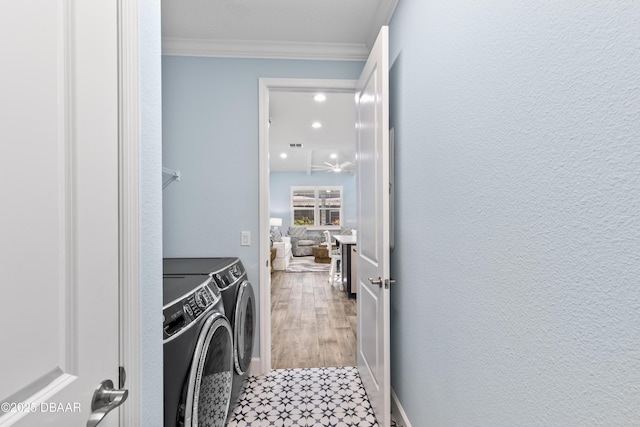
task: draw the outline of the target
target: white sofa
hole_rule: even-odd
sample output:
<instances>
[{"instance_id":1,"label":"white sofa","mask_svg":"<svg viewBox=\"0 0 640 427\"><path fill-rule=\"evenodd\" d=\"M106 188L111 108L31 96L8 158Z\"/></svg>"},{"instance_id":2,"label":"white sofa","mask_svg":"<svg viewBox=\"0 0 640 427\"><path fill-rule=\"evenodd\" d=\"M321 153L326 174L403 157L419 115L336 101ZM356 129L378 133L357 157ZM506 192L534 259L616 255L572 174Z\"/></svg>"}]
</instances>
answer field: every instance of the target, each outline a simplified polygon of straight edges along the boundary
<instances>
[{"instance_id":1,"label":"white sofa","mask_svg":"<svg viewBox=\"0 0 640 427\"><path fill-rule=\"evenodd\" d=\"M274 270L286 270L289 264L290 260L292 256L292 247L290 237L282 237L282 241L273 243L273 246L276 250L276 257L273 262L273 266Z\"/></svg>"}]
</instances>

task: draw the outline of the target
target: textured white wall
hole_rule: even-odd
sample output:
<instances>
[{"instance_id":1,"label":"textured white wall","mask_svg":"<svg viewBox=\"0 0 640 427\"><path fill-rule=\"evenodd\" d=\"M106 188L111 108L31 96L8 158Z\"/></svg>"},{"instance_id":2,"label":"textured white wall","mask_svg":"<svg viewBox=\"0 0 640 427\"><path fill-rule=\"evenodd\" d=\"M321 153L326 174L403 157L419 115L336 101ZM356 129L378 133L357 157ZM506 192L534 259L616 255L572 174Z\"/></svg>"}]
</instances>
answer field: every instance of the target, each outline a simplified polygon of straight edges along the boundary
<instances>
[{"instance_id":1,"label":"textured white wall","mask_svg":"<svg viewBox=\"0 0 640 427\"><path fill-rule=\"evenodd\" d=\"M149 0L141 0L140 5L140 22L141 132L141 213L142 217L141 230L141 353L141 378L142 400L141 417L145 426L159 426L163 424L163 354L161 334L162 280L162 194L161 190L162 144L161 54L160 15L160 2Z\"/></svg>"},{"instance_id":2,"label":"textured white wall","mask_svg":"<svg viewBox=\"0 0 640 427\"><path fill-rule=\"evenodd\" d=\"M396 129L397 157L397 244L392 256L392 273L398 283L392 294L392 385L414 426L639 425L640 412L640 4L636 1L496 2L402 0L391 24L391 120Z\"/></svg>"}]
</instances>

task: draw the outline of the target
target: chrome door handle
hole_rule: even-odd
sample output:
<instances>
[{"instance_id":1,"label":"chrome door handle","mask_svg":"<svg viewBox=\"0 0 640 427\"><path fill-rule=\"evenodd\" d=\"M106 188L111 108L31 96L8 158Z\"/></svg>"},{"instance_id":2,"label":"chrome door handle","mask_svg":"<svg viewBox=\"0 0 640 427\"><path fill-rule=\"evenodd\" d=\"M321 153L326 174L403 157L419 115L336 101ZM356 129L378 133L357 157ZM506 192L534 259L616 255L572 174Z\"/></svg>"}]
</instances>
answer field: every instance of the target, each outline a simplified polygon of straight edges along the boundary
<instances>
[{"instance_id":1,"label":"chrome door handle","mask_svg":"<svg viewBox=\"0 0 640 427\"><path fill-rule=\"evenodd\" d=\"M381 277L377 278L379 279L368 278L371 284L376 285L378 285L380 287L382 286L383 282Z\"/></svg>"},{"instance_id":2,"label":"chrome door handle","mask_svg":"<svg viewBox=\"0 0 640 427\"><path fill-rule=\"evenodd\" d=\"M110 380L103 380L95 391L92 399L91 408L92 411L87 422L87 427L94 427L98 425L110 411L121 405L128 397L128 389L118 390L114 390L114 383Z\"/></svg>"}]
</instances>

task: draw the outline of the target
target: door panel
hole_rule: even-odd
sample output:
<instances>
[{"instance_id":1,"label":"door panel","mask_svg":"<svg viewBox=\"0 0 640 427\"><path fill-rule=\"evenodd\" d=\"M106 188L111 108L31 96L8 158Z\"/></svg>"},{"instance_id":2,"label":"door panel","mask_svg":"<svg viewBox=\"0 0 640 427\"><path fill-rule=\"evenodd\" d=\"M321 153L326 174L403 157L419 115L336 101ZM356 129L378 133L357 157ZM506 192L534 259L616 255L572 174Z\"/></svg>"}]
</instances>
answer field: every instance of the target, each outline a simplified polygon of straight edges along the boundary
<instances>
[{"instance_id":1,"label":"door panel","mask_svg":"<svg viewBox=\"0 0 640 427\"><path fill-rule=\"evenodd\" d=\"M358 151L358 170L362 185L358 185L359 208L362 213L359 218L359 226L361 230L378 230L378 213L375 208L378 199L379 185L376 167L377 148L376 143L377 110L374 102L377 79L376 69L379 65L375 63L363 83L359 94L358 113L358 124L360 149ZM380 251L377 233L368 233L360 234L358 244L360 251L360 256L366 258L369 262L377 265L380 257Z\"/></svg>"},{"instance_id":2,"label":"door panel","mask_svg":"<svg viewBox=\"0 0 640 427\"><path fill-rule=\"evenodd\" d=\"M117 9L111 1L75 2L68 0L31 0L3 3L0 7L0 37L4 58L0 79L0 113L3 118L0 125L0 155L2 159L0 195L4 207L0 212L0 256L2 260L3 294L0 305L5 327L3 331L3 350L0 355L0 400L3 404L0 424L69 426L87 424L93 391L103 379L118 381L118 232ZM117 425L117 412L100 425Z\"/></svg>"},{"instance_id":3,"label":"door panel","mask_svg":"<svg viewBox=\"0 0 640 427\"><path fill-rule=\"evenodd\" d=\"M67 257L68 235L65 183L67 141L47 137L65 132L65 125L57 116L57 57L54 52L39 52L37 36L33 38L27 48L11 43L8 51L3 49L8 58L20 58L16 61L4 61L1 80L2 110L0 156L3 160L0 191L4 206L2 210L0 254L2 260L3 282L8 279L3 287L2 308L4 319L10 319L11 327L3 331L4 338L22 351L0 351L0 369L7 370L7 375L0 375L0 400L10 396L22 388L22 382L38 384L59 376L60 356L59 342L65 335L64 313L57 304L53 304L60 292L65 292L66 270L59 268L59 258ZM3 40L26 35L25 22L20 22L8 13L1 13L0 36ZM59 21L40 22L40 36L55 38L65 23ZM41 66L44 76L23 81L19 77L25 73L24 64L37 60ZM51 320L44 324L23 320L29 316L25 306ZM12 375L13 367L23 363L30 365L32 369L21 378ZM43 13L56 14L60 7L53 2L43 2ZM38 102L25 102L24 97L30 88L38 93ZM48 280L26 280L29 276L30 271L32 279L47 271ZM27 6L19 2L10 8L26 12ZM36 127L31 119L44 118ZM33 259L41 260L35 269L32 263ZM41 348L48 348L53 350L42 355ZM46 254L61 254L52 257ZM15 256L20 253L29 256ZM4 287L10 290L5 294Z\"/></svg>"},{"instance_id":4,"label":"door panel","mask_svg":"<svg viewBox=\"0 0 640 427\"><path fill-rule=\"evenodd\" d=\"M389 289L384 284L390 273L389 260L389 175L388 68L388 28L383 26L361 75L358 85L357 106L358 110L357 173L358 207L358 317L358 368L380 427L388 427L390 422Z\"/></svg>"},{"instance_id":5,"label":"door panel","mask_svg":"<svg viewBox=\"0 0 640 427\"><path fill-rule=\"evenodd\" d=\"M362 291L358 296L362 301L363 307L370 307L373 309L360 313L361 319L361 323L364 327L358 332L361 337L361 347L360 352L362 355L362 359L369 372L377 388L379 383L378 354L378 345L379 340L378 333L378 328L374 327L366 327L366 325L375 325L378 317L378 299L375 290L365 284L361 283L360 287Z\"/></svg>"}]
</instances>

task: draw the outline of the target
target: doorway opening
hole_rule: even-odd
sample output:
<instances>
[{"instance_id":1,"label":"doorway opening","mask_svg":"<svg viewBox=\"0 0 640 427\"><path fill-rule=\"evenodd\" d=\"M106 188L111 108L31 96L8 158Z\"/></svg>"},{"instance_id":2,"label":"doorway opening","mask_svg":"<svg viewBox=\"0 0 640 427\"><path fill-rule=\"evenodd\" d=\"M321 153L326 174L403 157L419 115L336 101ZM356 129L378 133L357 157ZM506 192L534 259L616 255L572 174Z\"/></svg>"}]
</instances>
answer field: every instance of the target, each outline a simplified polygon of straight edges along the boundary
<instances>
[{"instance_id":1,"label":"doorway opening","mask_svg":"<svg viewBox=\"0 0 640 427\"><path fill-rule=\"evenodd\" d=\"M322 158L336 153L318 148L295 151L297 144L305 145L305 140L286 141L293 145L288 153L290 166L295 161L304 163L304 169L296 172L281 164L276 166L275 158L270 139L270 123L276 128L277 112L270 108L271 101L281 96L312 96L317 93L332 94L351 98L355 110L355 80L293 79L260 79L259 104L260 142L260 252L261 260L260 315L260 339L261 371L266 372L273 368L339 366L356 365L356 301L329 281L329 268L324 271L320 262L315 264L321 271L288 272L282 260L275 261L279 269L271 273L272 228L274 223L282 234L289 235L289 227L307 228L309 235L322 237L324 229L334 236L356 227L356 213L355 174L348 169L355 163L355 142L351 153L344 149L334 157ZM330 186L340 181L340 175L351 178L353 190L344 193L339 210L327 204L294 206L294 195L292 187L313 183L310 187ZM297 261L310 256L313 264L313 254L297 246L291 259ZM355 139L355 119L349 129ZM272 179L277 172L278 188L272 188L276 180ZM346 170L336 172L332 166L342 167ZM312 123L299 124L310 127Z\"/></svg>"}]
</instances>

